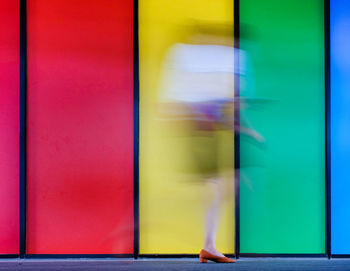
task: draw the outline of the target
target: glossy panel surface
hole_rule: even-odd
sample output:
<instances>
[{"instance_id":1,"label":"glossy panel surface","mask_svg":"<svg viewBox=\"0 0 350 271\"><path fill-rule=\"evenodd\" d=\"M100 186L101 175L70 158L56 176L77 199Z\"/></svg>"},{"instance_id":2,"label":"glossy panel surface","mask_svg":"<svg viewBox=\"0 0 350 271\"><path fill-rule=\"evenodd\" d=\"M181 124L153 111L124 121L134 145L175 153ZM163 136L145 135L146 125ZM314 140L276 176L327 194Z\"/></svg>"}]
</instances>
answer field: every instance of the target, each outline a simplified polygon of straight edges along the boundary
<instances>
[{"instance_id":1,"label":"glossy panel surface","mask_svg":"<svg viewBox=\"0 0 350 271\"><path fill-rule=\"evenodd\" d=\"M131 0L123 1L97 0L74 0L70 1L54 0L28 0L28 7L28 192L27 249L29 254L116 254L133 252L133 16L133 5Z\"/></svg>"},{"instance_id":2,"label":"glossy panel surface","mask_svg":"<svg viewBox=\"0 0 350 271\"><path fill-rule=\"evenodd\" d=\"M188 131L189 127L187 123L179 121L171 122L160 111L164 86L172 87L175 82L168 80L166 73L166 67L169 62L168 56L179 46L189 47L189 41L193 36L196 27L214 27L218 25L225 25L233 33L233 1L229 0L212 1L208 0L178 0L174 1L152 0L140 0L140 19L140 254L174 254L199 253L204 241L204 228L206 209L211 201L216 187L201 178L196 170L191 152L192 144L198 145L200 139L189 136ZM229 172L225 184L225 202L222 209L221 214L217 244L220 251L227 253L234 253L234 186L232 172ZM229 133L221 133L221 152L226 152L233 158L233 135ZM229 37L233 45L233 34ZM232 170L233 159L229 162ZM177 83L185 83L179 79ZM220 172L222 176L228 172ZM180 58L174 57L175 62ZM177 88L175 91L182 91ZM223 157L220 153L218 157Z\"/></svg>"},{"instance_id":3,"label":"glossy panel surface","mask_svg":"<svg viewBox=\"0 0 350 271\"><path fill-rule=\"evenodd\" d=\"M350 254L350 235L349 231L350 223L350 201L349 197L350 187L349 176L348 172L350 153L350 145L349 141L350 131L350 112L349 108L350 102L350 52L349 48L350 44L350 2L343 0L331 0L331 11L330 15L331 23L331 111L331 208L331 237L331 249L332 254Z\"/></svg>"},{"instance_id":4,"label":"glossy panel surface","mask_svg":"<svg viewBox=\"0 0 350 271\"><path fill-rule=\"evenodd\" d=\"M19 251L19 1L7 0L0 0L0 19L0 197L1 201L0 208L0 254L17 254Z\"/></svg>"},{"instance_id":5,"label":"glossy panel surface","mask_svg":"<svg viewBox=\"0 0 350 271\"><path fill-rule=\"evenodd\" d=\"M252 97L262 99L262 103L258 106L247 109L244 113L252 125L265 139L265 143L259 144L242 135L240 152L242 169L241 174L241 191L240 196L241 212L241 253L325 253L325 101L324 78L324 14L323 1L317 0L298 1L292 0L246 0L240 2L240 20L241 48L246 51L251 60L251 81L254 86Z\"/></svg>"}]
</instances>

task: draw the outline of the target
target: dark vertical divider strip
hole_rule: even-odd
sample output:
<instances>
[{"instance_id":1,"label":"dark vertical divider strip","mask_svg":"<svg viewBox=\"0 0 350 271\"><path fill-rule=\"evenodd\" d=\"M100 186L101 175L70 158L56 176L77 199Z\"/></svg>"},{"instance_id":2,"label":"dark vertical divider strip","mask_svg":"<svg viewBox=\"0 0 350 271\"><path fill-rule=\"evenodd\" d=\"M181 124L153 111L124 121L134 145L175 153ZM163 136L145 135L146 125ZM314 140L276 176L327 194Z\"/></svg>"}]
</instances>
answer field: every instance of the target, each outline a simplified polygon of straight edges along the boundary
<instances>
[{"instance_id":1,"label":"dark vertical divider strip","mask_svg":"<svg viewBox=\"0 0 350 271\"><path fill-rule=\"evenodd\" d=\"M138 13L138 0L134 0L133 5L133 32L134 66L134 258L137 259L139 255L139 42Z\"/></svg>"},{"instance_id":2,"label":"dark vertical divider strip","mask_svg":"<svg viewBox=\"0 0 350 271\"><path fill-rule=\"evenodd\" d=\"M326 252L329 259L331 256L331 135L330 126L331 128L330 106L331 102L330 101L331 97L330 92L330 32L330 0L324 0L324 11L325 51L325 146L326 150L325 151L326 155L325 159L326 165L325 163L326 189L326 233Z\"/></svg>"},{"instance_id":3,"label":"dark vertical divider strip","mask_svg":"<svg viewBox=\"0 0 350 271\"><path fill-rule=\"evenodd\" d=\"M239 258L240 248L240 138L239 131L235 131L234 141L235 163L235 252L236 258ZM239 103L240 89L239 74L235 73L234 90L234 96L236 100L234 104L235 108L235 113L234 120L238 128L240 121L240 103ZM235 49L239 49L239 28L240 30L239 21L239 0L234 0L234 45ZM239 65L239 54L236 50L235 57L234 64L237 68Z\"/></svg>"},{"instance_id":4,"label":"dark vertical divider strip","mask_svg":"<svg viewBox=\"0 0 350 271\"><path fill-rule=\"evenodd\" d=\"M20 0L20 247L20 257L23 258L26 253L26 146L26 128L27 130L26 121L27 91L27 4L26 0Z\"/></svg>"}]
</instances>

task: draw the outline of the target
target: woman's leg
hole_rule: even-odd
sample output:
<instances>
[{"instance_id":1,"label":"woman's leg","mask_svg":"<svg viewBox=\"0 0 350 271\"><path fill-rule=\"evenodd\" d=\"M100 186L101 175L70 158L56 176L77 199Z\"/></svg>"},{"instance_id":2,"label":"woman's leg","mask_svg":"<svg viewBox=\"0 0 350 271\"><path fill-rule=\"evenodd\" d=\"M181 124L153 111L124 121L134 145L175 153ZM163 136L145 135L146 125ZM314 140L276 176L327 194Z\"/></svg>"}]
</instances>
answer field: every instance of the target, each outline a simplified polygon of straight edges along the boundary
<instances>
[{"instance_id":1,"label":"woman's leg","mask_svg":"<svg viewBox=\"0 0 350 271\"><path fill-rule=\"evenodd\" d=\"M220 215L220 211L223 197L223 181L218 179L208 181L208 185L213 194L213 197L207 211L206 222L205 236L205 240L203 249L217 256L223 257L224 255L216 249L216 239Z\"/></svg>"}]
</instances>

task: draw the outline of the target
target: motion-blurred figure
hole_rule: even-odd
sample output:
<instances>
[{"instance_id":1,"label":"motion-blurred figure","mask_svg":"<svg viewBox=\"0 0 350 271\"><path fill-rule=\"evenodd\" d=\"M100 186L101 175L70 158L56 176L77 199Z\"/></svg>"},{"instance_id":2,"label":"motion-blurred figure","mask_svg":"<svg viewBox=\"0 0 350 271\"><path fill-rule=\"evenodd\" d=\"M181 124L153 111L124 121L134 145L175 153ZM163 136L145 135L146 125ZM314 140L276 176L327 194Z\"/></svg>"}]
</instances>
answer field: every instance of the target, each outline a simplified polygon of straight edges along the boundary
<instances>
[{"instance_id":1,"label":"motion-blurred figure","mask_svg":"<svg viewBox=\"0 0 350 271\"><path fill-rule=\"evenodd\" d=\"M186 123L186 133L190 140L188 149L196 167L195 172L199 181L208 186L212 192L212 196L207 205L206 226L204 246L200 254L201 263L210 260L217 262L235 262L218 251L216 247L216 239L220 210L225 194L224 180L220 171L231 171L231 180L233 184L234 168L234 131L240 131L259 141L263 141L263 137L252 129L235 124L234 118L235 104L238 105L239 100L234 97L234 77L244 75L246 58L243 52L234 48L233 31L232 26L220 25L210 26L196 26L187 42L173 45L169 50L165 59L164 63L160 97L160 111L165 120ZM222 132L230 132L231 144L223 145ZM235 57L240 57L240 65L235 67Z\"/></svg>"}]
</instances>

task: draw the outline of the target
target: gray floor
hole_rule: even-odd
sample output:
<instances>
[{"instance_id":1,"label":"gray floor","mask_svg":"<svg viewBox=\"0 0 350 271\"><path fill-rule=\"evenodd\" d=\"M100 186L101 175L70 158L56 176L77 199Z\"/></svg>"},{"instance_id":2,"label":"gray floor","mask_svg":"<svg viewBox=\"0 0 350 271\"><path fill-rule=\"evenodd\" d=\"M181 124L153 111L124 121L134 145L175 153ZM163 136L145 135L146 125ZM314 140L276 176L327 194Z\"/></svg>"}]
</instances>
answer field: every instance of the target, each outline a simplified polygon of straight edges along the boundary
<instances>
[{"instance_id":1,"label":"gray floor","mask_svg":"<svg viewBox=\"0 0 350 271\"><path fill-rule=\"evenodd\" d=\"M82 270L86 271L99 270L107 271L112 270L166 270L164 271L179 270L189 271L196 270L240 270L244 271L257 270L261 271L274 270L283 270L288 271L301 270L305 271L318 270L324 271L339 270L345 270L350 271L350 259L334 259L330 260L324 259L315 259L267 258L243 259L234 264L218 264L212 263L200 264L197 259L152 259L130 260L117 260L113 259L109 260L71 259L73 260L35 260L31 259L19 260L0 260L0 270L25 270L29 271L40 270L53 270L57 271L62 270Z\"/></svg>"}]
</instances>

